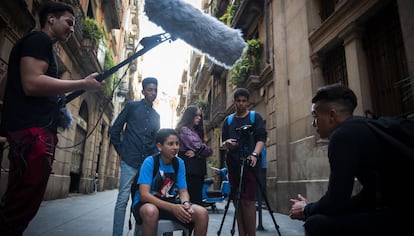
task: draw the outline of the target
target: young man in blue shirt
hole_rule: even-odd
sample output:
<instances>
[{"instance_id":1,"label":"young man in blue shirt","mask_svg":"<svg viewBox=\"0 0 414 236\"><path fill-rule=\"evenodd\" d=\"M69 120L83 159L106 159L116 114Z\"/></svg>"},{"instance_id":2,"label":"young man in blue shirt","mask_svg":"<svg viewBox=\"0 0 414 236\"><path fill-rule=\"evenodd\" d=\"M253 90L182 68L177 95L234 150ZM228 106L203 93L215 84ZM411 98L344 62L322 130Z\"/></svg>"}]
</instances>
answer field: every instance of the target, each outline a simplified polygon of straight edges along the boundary
<instances>
[{"instance_id":1,"label":"young man in blue shirt","mask_svg":"<svg viewBox=\"0 0 414 236\"><path fill-rule=\"evenodd\" d=\"M176 221L190 228L194 227L194 236L203 236L207 235L208 221L208 212L204 207L190 202L190 197L187 188L185 173L186 173L184 162L181 158L177 157L179 146L178 134L172 129L161 129L156 135L156 141L159 152L152 157L147 157L144 162L138 178L139 190L135 195L133 202L134 215L138 223L143 224L142 231L143 236L156 235L158 222L159 219L168 219ZM154 177L154 161L159 161L158 170ZM178 166L177 173L175 173L173 161L178 162Z\"/></svg>"}]
</instances>

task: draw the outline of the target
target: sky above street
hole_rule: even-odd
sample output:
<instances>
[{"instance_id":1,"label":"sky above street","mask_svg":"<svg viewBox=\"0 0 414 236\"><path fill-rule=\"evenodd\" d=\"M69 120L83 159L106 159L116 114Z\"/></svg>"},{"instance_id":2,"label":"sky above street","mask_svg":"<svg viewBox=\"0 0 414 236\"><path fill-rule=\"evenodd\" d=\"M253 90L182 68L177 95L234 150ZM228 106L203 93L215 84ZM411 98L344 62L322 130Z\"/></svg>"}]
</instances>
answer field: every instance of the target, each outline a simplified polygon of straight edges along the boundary
<instances>
[{"instance_id":1,"label":"sky above street","mask_svg":"<svg viewBox=\"0 0 414 236\"><path fill-rule=\"evenodd\" d=\"M158 107L155 109L160 113L161 119L161 127L167 128L175 128L177 118L175 115L175 107L173 111L169 103L174 97L178 102L178 87L181 82L181 77L184 69L188 68L188 56L192 47L188 45L183 41L179 39L171 42L164 42L152 49L143 55L143 60L140 65L143 78L150 76L158 78ZM141 12L140 23L140 38L149 36L165 32L162 28L149 21L144 12ZM186 2L190 3L199 8L200 4L200 0L186 0Z\"/></svg>"}]
</instances>

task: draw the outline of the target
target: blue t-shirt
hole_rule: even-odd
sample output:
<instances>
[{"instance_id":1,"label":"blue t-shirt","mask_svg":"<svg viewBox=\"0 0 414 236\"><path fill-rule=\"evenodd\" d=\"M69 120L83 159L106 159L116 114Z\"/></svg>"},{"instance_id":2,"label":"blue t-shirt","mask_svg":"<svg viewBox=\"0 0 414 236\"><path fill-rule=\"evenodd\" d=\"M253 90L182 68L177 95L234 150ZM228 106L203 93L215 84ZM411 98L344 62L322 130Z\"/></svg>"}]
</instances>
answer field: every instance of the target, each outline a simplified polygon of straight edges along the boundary
<instances>
[{"instance_id":1,"label":"blue t-shirt","mask_svg":"<svg viewBox=\"0 0 414 236\"><path fill-rule=\"evenodd\" d=\"M137 183L140 184L144 184L151 185L151 194L155 195L159 193L159 189L156 189L157 176L156 175L153 179L154 159L151 155L144 160L142 165ZM167 194L170 197L175 196L178 194L177 190L187 189L186 178L185 173L185 167L184 162L181 158L177 157L179 166L178 168L178 172L175 177L175 185L171 186ZM168 176L169 175L174 174L173 164L171 163L167 165L164 164L161 157L159 159L160 164L159 165L159 171L158 175ZM135 206L140 200L140 195L138 190L132 205Z\"/></svg>"}]
</instances>

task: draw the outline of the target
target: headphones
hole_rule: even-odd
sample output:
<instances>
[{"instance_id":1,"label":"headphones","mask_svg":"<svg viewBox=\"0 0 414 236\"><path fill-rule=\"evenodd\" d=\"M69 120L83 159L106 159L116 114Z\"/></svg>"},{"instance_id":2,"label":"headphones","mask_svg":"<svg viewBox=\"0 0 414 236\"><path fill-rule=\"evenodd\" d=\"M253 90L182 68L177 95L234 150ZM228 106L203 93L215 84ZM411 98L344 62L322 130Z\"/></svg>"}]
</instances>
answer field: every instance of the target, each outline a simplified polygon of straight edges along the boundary
<instances>
[{"instance_id":1,"label":"headphones","mask_svg":"<svg viewBox=\"0 0 414 236\"><path fill-rule=\"evenodd\" d=\"M54 21L54 20L53 17L49 18L49 22L51 25Z\"/></svg>"}]
</instances>

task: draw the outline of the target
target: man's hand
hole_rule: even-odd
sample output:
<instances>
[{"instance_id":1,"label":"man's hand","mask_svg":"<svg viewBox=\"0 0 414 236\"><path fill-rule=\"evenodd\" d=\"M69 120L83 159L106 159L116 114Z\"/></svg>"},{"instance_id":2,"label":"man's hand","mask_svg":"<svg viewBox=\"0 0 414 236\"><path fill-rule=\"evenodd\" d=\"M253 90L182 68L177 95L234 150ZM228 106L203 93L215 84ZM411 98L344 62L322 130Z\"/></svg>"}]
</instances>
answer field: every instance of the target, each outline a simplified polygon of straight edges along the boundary
<instances>
[{"instance_id":1,"label":"man's hand","mask_svg":"<svg viewBox=\"0 0 414 236\"><path fill-rule=\"evenodd\" d=\"M290 201L292 205L289 216L290 216L291 219L305 220L306 218L305 214L304 213L304 209L307 204L307 199L302 196L300 195L302 194L298 194L298 197L295 199L290 199Z\"/></svg>"},{"instance_id":2,"label":"man's hand","mask_svg":"<svg viewBox=\"0 0 414 236\"><path fill-rule=\"evenodd\" d=\"M238 145L237 140L238 139L228 139L224 141L222 146L226 147L227 148L232 149L237 148Z\"/></svg>"},{"instance_id":3,"label":"man's hand","mask_svg":"<svg viewBox=\"0 0 414 236\"><path fill-rule=\"evenodd\" d=\"M104 82L100 82L96 80L96 78L99 74L95 72L85 77L83 81L84 81L84 89L89 90L95 90L102 89L104 85Z\"/></svg>"},{"instance_id":4,"label":"man's hand","mask_svg":"<svg viewBox=\"0 0 414 236\"><path fill-rule=\"evenodd\" d=\"M194 157L195 156L195 152L194 151L189 149L189 151L188 149L185 153L185 157L186 156L190 158Z\"/></svg>"},{"instance_id":5,"label":"man's hand","mask_svg":"<svg viewBox=\"0 0 414 236\"><path fill-rule=\"evenodd\" d=\"M173 213L175 217L179 220L184 223L187 223L191 222L192 218L193 210L190 204L174 204Z\"/></svg>"},{"instance_id":6,"label":"man's hand","mask_svg":"<svg viewBox=\"0 0 414 236\"><path fill-rule=\"evenodd\" d=\"M251 167L255 167L255 166L257 162L257 157L252 155L250 155L246 158L250 161L247 163L249 163Z\"/></svg>"}]
</instances>

